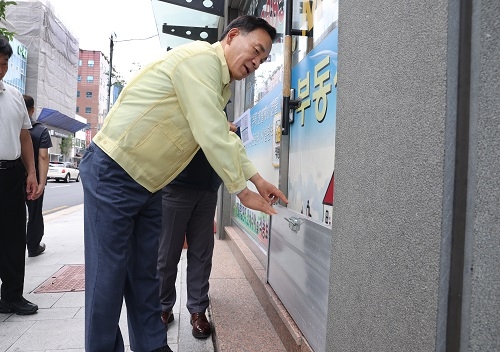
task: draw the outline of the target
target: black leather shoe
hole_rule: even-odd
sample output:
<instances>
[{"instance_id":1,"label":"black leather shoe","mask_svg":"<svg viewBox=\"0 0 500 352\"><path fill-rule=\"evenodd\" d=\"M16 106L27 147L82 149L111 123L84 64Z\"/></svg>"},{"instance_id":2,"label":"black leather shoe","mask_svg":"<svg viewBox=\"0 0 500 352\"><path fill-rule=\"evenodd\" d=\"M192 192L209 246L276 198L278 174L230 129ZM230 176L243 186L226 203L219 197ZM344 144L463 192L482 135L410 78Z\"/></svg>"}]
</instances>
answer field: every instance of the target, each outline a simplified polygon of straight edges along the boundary
<instances>
[{"instance_id":1,"label":"black leather shoe","mask_svg":"<svg viewBox=\"0 0 500 352\"><path fill-rule=\"evenodd\" d=\"M169 311L162 311L161 316L161 320L164 325L166 330L168 330L168 324L172 323L174 321L174 317L172 312L171 310Z\"/></svg>"},{"instance_id":2,"label":"black leather shoe","mask_svg":"<svg viewBox=\"0 0 500 352\"><path fill-rule=\"evenodd\" d=\"M15 313L19 315L29 315L34 314L38 311L38 306L26 300L26 299L22 297L15 301L8 302L0 298L0 313Z\"/></svg>"},{"instance_id":3,"label":"black leather shoe","mask_svg":"<svg viewBox=\"0 0 500 352\"><path fill-rule=\"evenodd\" d=\"M207 318L204 311L200 313L192 313L191 316L191 325L193 326L192 333L195 338L200 339L208 338L211 335L212 331L211 325Z\"/></svg>"},{"instance_id":4,"label":"black leather shoe","mask_svg":"<svg viewBox=\"0 0 500 352\"><path fill-rule=\"evenodd\" d=\"M153 350L152 352L173 352L169 347L167 344L166 346Z\"/></svg>"},{"instance_id":5,"label":"black leather shoe","mask_svg":"<svg viewBox=\"0 0 500 352\"><path fill-rule=\"evenodd\" d=\"M41 254L45 251L46 247L46 245L42 242L40 242L39 246L33 251L29 251L28 253L28 257L35 257Z\"/></svg>"},{"instance_id":6,"label":"black leather shoe","mask_svg":"<svg viewBox=\"0 0 500 352\"><path fill-rule=\"evenodd\" d=\"M1 299L0 301L0 313L5 314L6 314L12 313L12 309L11 311L10 306L7 306Z\"/></svg>"}]
</instances>

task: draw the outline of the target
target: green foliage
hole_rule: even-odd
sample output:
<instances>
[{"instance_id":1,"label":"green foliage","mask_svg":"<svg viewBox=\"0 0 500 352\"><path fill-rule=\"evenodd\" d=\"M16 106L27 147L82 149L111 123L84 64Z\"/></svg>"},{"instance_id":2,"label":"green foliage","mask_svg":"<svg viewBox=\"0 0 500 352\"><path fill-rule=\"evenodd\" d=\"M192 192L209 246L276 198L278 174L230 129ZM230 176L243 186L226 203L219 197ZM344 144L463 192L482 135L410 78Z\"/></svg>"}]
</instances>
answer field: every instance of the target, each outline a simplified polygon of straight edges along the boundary
<instances>
[{"instance_id":1,"label":"green foliage","mask_svg":"<svg viewBox=\"0 0 500 352\"><path fill-rule=\"evenodd\" d=\"M6 7L10 5L17 5L17 3L13 1L8 1L0 0L0 22L2 21L6 21L5 15L6 11ZM11 32L6 29L7 28L1 27L0 28L0 35L5 36L11 40L12 40L14 35L15 35L15 32Z\"/></svg>"},{"instance_id":2,"label":"green foliage","mask_svg":"<svg viewBox=\"0 0 500 352\"><path fill-rule=\"evenodd\" d=\"M63 155L68 156L70 151L73 146L73 141L72 137L64 137L66 138L62 138L61 143L59 144L61 152Z\"/></svg>"}]
</instances>

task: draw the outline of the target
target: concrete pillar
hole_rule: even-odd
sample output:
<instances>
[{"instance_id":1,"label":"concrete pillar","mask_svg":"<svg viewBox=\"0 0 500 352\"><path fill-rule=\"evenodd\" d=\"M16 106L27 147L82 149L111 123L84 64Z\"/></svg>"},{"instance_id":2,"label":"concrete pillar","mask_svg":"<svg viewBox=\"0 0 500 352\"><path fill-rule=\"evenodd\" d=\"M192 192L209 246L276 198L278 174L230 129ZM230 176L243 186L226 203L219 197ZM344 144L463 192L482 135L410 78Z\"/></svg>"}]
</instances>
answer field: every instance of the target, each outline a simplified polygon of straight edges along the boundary
<instances>
[{"instance_id":1,"label":"concrete pillar","mask_svg":"<svg viewBox=\"0 0 500 352\"><path fill-rule=\"evenodd\" d=\"M500 266L500 219L500 159L499 28L500 6L497 0L476 1L414 0L403 1L385 0L374 2L339 0L339 43L334 222L333 227L326 351L416 352L429 351L491 351L500 349Z\"/></svg>"},{"instance_id":2,"label":"concrete pillar","mask_svg":"<svg viewBox=\"0 0 500 352\"><path fill-rule=\"evenodd\" d=\"M473 1L471 80L471 125L468 200L465 252L464 287L464 300L462 315L461 351L500 351L500 19L500 3L496 0Z\"/></svg>"}]
</instances>

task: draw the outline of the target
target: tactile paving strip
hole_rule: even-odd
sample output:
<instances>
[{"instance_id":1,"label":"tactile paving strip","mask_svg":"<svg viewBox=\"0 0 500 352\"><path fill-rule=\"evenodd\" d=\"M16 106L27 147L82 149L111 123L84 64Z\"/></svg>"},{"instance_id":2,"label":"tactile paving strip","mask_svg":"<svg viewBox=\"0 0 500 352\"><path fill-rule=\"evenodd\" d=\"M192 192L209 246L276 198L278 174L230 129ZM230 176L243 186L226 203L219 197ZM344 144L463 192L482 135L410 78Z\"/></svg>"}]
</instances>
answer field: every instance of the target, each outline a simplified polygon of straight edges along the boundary
<instances>
[{"instance_id":1,"label":"tactile paving strip","mask_svg":"<svg viewBox=\"0 0 500 352\"><path fill-rule=\"evenodd\" d=\"M47 280L35 289L34 293L46 293L67 292L84 291L85 283L85 276L84 272L85 266L83 265L65 265L58 271Z\"/></svg>"}]
</instances>

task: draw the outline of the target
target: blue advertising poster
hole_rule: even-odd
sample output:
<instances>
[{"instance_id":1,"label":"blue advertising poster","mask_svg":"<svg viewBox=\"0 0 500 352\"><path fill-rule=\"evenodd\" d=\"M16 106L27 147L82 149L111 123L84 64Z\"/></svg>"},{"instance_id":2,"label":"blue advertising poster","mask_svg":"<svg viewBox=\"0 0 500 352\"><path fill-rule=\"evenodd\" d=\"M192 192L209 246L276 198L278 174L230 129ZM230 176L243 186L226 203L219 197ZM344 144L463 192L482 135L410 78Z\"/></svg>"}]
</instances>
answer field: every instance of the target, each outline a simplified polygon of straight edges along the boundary
<instances>
[{"instance_id":1,"label":"blue advertising poster","mask_svg":"<svg viewBox=\"0 0 500 352\"><path fill-rule=\"evenodd\" d=\"M331 226L331 218L333 202L336 111L337 44L338 32L336 28L299 63L292 70L292 85L302 105L294 111L294 121L290 126L289 168L288 175L288 208L304 215L326 226ZM281 134L282 84L281 81L253 107L234 122L240 127L242 139L249 157L262 176L271 183L278 184L280 159L279 146ZM270 217L257 211L250 210L242 205L236 197L233 209L234 218L254 241L267 253ZM251 183L247 183L250 189L256 190Z\"/></svg>"},{"instance_id":2,"label":"blue advertising poster","mask_svg":"<svg viewBox=\"0 0 500 352\"><path fill-rule=\"evenodd\" d=\"M239 118L234 122L240 128L241 137L246 149L247 155L259 172L262 177L273 184L278 184L279 176L279 136L281 129L282 83L280 83L267 94L253 107L247 111ZM233 212L234 216L247 233L259 246L263 251L267 252L269 234L270 218L269 216L260 212L249 209L243 206L236 196ZM255 187L249 181L248 186L251 190L256 191Z\"/></svg>"},{"instance_id":3,"label":"blue advertising poster","mask_svg":"<svg viewBox=\"0 0 500 352\"><path fill-rule=\"evenodd\" d=\"M301 103L294 113L294 121L290 128L290 138L288 208L300 213L326 225L331 225L331 219L333 200L336 115L336 84L338 41L338 28L336 28L299 63L292 70L292 86L295 90L295 97L300 99Z\"/></svg>"}]
</instances>

